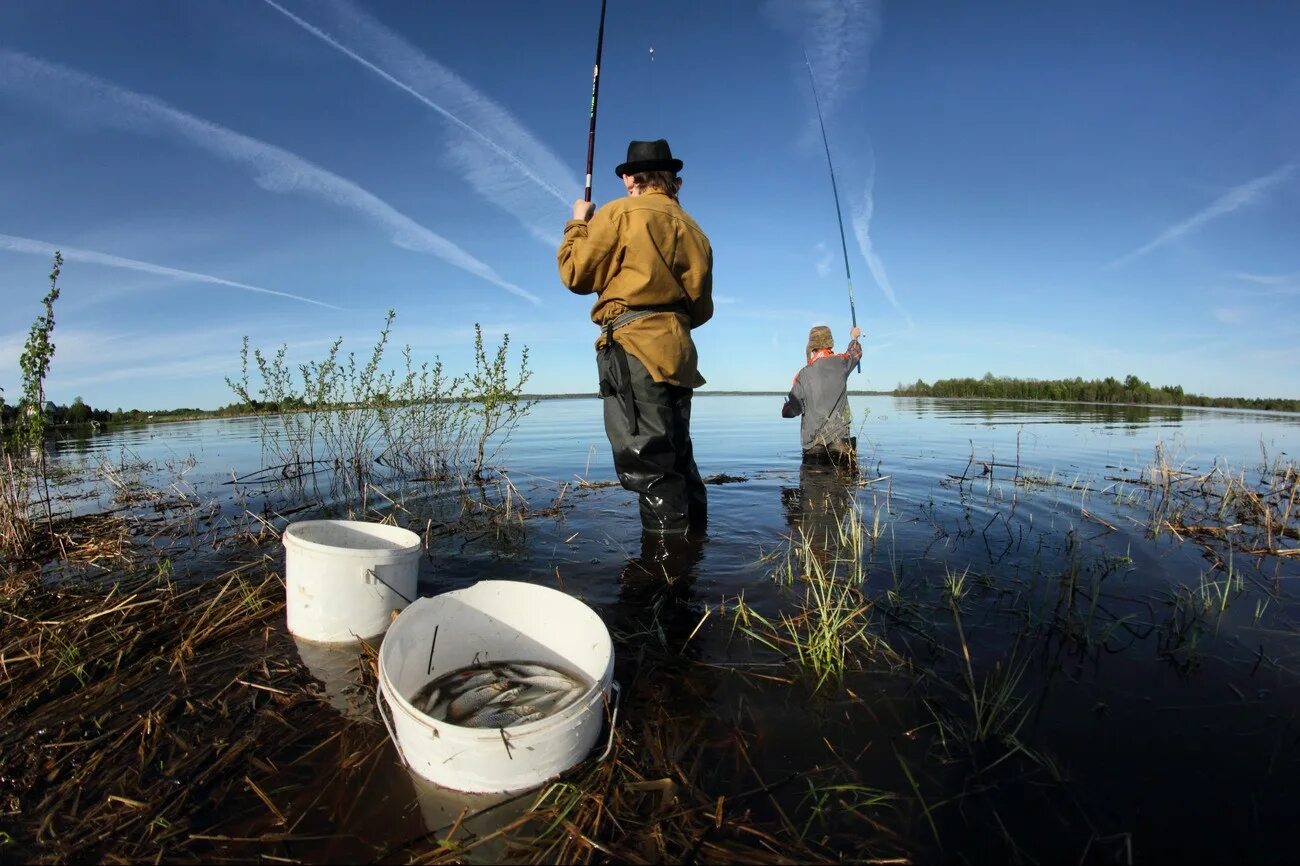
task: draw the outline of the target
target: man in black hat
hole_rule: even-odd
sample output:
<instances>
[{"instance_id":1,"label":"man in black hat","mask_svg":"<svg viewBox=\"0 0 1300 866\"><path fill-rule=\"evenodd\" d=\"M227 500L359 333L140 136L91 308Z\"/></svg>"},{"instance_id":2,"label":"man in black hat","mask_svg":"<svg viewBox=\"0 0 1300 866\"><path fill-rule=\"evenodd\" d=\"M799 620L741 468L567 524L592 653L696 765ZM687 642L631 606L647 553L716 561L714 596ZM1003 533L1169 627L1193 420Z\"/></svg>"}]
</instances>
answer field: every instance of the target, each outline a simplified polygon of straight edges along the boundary
<instances>
[{"instance_id":1,"label":"man in black hat","mask_svg":"<svg viewBox=\"0 0 1300 866\"><path fill-rule=\"evenodd\" d=\"M626 161L615 169L629 193L596 211L590 202L576 201L557 256L561 279L573 293L598 295L590 316L602 331L596 344L606 432L612 448L615 467L623 487L639 493L643 531L670 536L703 531L707 514L706 492L694 460L689 428L692 389L705 383L697 368L697 353L689 331L712 318L712 251L708 238L679 204L681 160L673 157L667 140L630 142Z\"/></svg>"}]
</instances>

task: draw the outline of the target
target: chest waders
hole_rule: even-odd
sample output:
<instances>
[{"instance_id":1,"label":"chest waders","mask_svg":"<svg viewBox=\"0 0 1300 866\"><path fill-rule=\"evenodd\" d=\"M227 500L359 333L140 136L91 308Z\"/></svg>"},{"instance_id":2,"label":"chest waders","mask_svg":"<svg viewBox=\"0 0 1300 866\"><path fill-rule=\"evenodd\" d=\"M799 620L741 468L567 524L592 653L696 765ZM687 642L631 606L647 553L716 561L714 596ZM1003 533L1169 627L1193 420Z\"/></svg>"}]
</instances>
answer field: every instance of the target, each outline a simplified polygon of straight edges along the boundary
<instances>
[{"instance_id":1,"label":"chest waders","mask_svg":"<svg viewBox=\"0 0 1300 866\"><path fill-rule=\"evenodd\" d=\"M847 394L846 390L838 396L834 405L818 427L811 446L802 450L802 462L807 465L832 465L848 468L857 468L856 452L857 446L856 437L850 436L829 440L823 436L823 432L829 423L838 420L837 414L842 410Z\"/></svg>"},{"instance_id":2,"label":"chest waders","mask_svg":"<svg viewBox=\"0 0 1300 866\"><path fill-rule=\"evenodd\" d=\"M615 467L622 487L638 493L643 531L659 535L683 535L688 528L702 530L708 513L705 489L694 460L689 428L692 389L654 380L643 363L614 340L615 332L629 323L656 314L683 314L681 309L672 305L630 309L603 326L604 342L597 356L606 432L611 446Z\"/></svg>"}]
</instances>

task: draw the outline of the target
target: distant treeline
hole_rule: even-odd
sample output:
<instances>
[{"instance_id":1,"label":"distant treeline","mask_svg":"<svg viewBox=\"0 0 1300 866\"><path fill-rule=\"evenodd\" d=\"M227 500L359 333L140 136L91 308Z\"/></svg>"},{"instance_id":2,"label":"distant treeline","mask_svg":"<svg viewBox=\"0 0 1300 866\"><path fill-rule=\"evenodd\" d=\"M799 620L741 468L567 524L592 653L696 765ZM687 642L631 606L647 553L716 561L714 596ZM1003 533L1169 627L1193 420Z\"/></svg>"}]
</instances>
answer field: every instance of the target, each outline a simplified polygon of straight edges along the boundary
<instances>
[{"instance_id":1,"label":"distant treeline","mask_svg":"<svg viewBox=\"0 0 1300 866\"><path fill-rule=\"evenodd\" d=\"M1044 380L997 377L988 372L983 378L942 379L929 384L919 379L911 385L899 384L894 391L850 391L855 395L889 394L908 396L1034 400L1113 404L1138 404L1249 409L1300 412L1300 400L1281 398L1250 398L1208 397L1184 392L1181 386L1153 386L1131 374L1121 381L1111 377L1099 380ZM78 397L70 405L45 404L45 416L51 427L119 423L136 423L293 412L313 408L299 398L280 403L256 401L227 404L216 409L182 408L154 410L95 409ZM21 408L0 402L0 429L6 433L12 430ZM785 392L701 391L699 396L782 396ZM588 393L527 395L528 400L570 399L596 396Z\"/></svg>"},{"instance_id":2,"label":"distant treeline","mask_svg":"<svg viewBox=\"0 0 1300 866\"><path fill-rule=\"evenodd\" d=\"M1300 412L1300 399L1211 397L1187 393L1179 385L1155 387L1131 374L1122 381L1109 377L1099 380L1085 380L1081 378L1058 380L1042 380L999 377L987 372L983 378L939 379L931 385L919 379L912 385L899 384L893 394L900 396L952 397L1107 403L1124 403L1266 410Z\"/></svg>"},{"instance_id":3,"label":"distant treeline","mask_svg":"<svg viewBox=\"0 0 1300 866\"><path fill-rule=\"evenodd\" d=\"M180 408L160 410L122 409L111 410L93 407L77 396L70 405L62 405L47 401L44 407L44 414L47 425L52 428L97 424L124 423L252 414L255 410L251 410L242 404L231 404L215 410L204 410L196 408ZM7 432L13 430L21 412L27 411L26 407L0 403L0 428ZM272 412L280 411L279 407L267 403L259 411Z\"/></svg>"},{"instance_id":4,"label":"distant treeline","mask_svg":"<svg viewBox=\"0 0 1300 866\"><path fill-rule=\"evenodd\" d=\"M88 424L92 422L106 423L114 419L114 413L103 409L96 409L85 403L82 398L76 397L71 405L59 405L48 401L43 409L47 424L59 425ZM19 417L19 413L26 411L26 407L0 404L0 421L6 430L10 429Z\"/></svg>"}]
</instances>

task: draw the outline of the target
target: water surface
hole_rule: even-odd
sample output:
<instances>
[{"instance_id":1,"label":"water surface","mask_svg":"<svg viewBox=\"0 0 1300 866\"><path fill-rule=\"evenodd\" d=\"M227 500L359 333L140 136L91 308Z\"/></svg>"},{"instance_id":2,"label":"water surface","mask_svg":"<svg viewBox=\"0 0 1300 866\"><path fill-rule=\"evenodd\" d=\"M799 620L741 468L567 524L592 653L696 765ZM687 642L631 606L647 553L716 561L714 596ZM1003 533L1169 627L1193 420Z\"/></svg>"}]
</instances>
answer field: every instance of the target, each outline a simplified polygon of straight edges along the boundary
<instances>
[{"instance_id":1,"label":"water surface","mask_svg":"<svg viewBox=\"0 0 1300 866\"><path fill-rule=\"evenodd\" d=\"M753 746L754 773L773 778L847 754L844 773L905 798L916 794L902 765L915 772L926 803L958 803L904 820L912 849L941 859L1121 859L1164 860L1291 860L1293 780L1300 767L1300 629L1295 586L1300 557L1264 557L1154 529L1147 481L1154 463L1199 475L1224 466L1256 483L1267 467L1300 454L1300 416L1240 411L877 397L851 398L864 474L853 484L800 469L797 421L780 419L780 397L700 397L694 401L693 436L701 473L731 482L711 484L708 540L670 555L642 546L634 495L613 487L582 486L615 479L597 399L542 401L516 432L503 456L504 470L535 512L559 501L561 507L504 536L438 536L421 570L421 593L433 594L487 578L524 579L562 588L592 603L616 632L674 650L682 666L659 669L653 692L722 738L731 728L762 729L762 745ZM739 596L769 617L794 608L802 594L773 582L771 554L798 530L832 535L839 515L854 503L880 534L868 553L866 595L874 601L873 628L925 678L867 664L845 682L858 701L828 699L805 684L762 689L727 665L789 665L777 655L738 639L726 612ZM151 464L150 474L235 512L276 502L274 493L225 483L261 467L258 420L232 419L151 425L60 443L60 459L71 466ZM944 749L936 715L969 713L963 670L993 683L1016 669L1011 690L1027 710L1017 737L1037 759L1004 778L1023 754L978 777ZM665 566L682 575L677 603L663 607L643 576ZM707 780L721 795L752 787L754 780L717 762ZM1212 615L1188 613L1221 587L1225 601ZM621 675L630 676L635 643L620 646ZM949 587L954 575L966 578L958 599ZM793 794L784 807L796 811L807 803ZM828 834L852 832L830 821Z\"/></svg>"}]
</instances>

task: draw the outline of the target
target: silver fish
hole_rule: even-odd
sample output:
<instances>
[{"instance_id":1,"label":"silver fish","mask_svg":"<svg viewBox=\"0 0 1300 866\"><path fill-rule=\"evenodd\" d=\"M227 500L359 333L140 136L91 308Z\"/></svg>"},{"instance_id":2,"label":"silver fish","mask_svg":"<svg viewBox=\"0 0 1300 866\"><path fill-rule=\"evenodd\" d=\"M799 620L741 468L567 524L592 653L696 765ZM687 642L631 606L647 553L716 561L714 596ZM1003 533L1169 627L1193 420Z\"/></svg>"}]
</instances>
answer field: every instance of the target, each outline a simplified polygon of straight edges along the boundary
<instances>
[{"instance_id":1,"label":"silver fish","mask_svg":"<svg viewBox=\"0 0 1300 866\"><path fill-rule=\"evenodd\" d=\"M570 678L554 674L544 676L540 675L525 677L515 680L519 683L553 691L566 692L577 684Z\"/></svg>"},{"instance_id":2,"label":"silver fish","mask_svg":"<svg viewBox=\"0 0 1300 866\"><path fill-rule=\"evenodd\" d=\"M448 709L446 719L455 723L475 712L490 702L493 698L506 689L507 683L503 679L494 681L461 694L452 701Z\"/></svg>"},{"instance_id":3,"label":"silver fish","mask_svg":"<svg viewBox=\"0 0 1300 866\"><path fill-rule=\"evenodd\" d=\"M484 685L503 679L500 675L492 671L479 672L467 671L455 678L452 683L447 686L452 695L459 695Z\"/></svg>"},{"instance_id":4,"label":"silver fish","mask_svg":"<svg viewBox=\"0 0 1300 866\"><path fill-rule=\"evenodd\" d=\"M519 696L518 703L531 705L540 710L544 710L548 712L555 712L569 702L570 695L576 690L572 689L561 690L532 688L530 690Z\"/></svg>"},{"instance_id":5,"label":"silver fish","mask_svg":"<svg viewBox=\"0 0 1300 866\"><path fill-rule=\"evenodd\" d=\"M544 713L538 711L531 707L521 705L510 707L485 707L463 722L463 727L480 728L503 728L538 720L544 717Z\"/></svg>"},{"instance_id":6,"label":"silver fish","mask_svg":"<svg viewBox=\"0 0 1300 866\"><path fill-rule=\"evenodd\" d=\"M409 703L418 709L425 707L429 702L431 698L438 690L438 680L435 679L426 684L413 695L409 699Z\"/></svg>"},{"instance_id":7,"label":"silver fish","mask_svg":"<svg viewBox=\"0 0 1300 866\"><path fill-rule=\"evenodd\" d=\"M453 698L444 691L440 694L435 702L431 702L425 712L429 716L438 720L446 720L448 713L448 709Z\"/></svg>"},{"instance_id":8,"label":"silver fish","mask_svg":"<svg viewBox=\"0 0 1300 866\"><path fill-rule=\"evenodd\" d=\"M550 676L554 676L558 673L555 669L540 665L522 662L511 662L504 665L520 677Z\"/></svg>"},{"instance_id":9,"label":"silver fish","mask_svg":"<svg viewBox=\"0 0 1300 866\"><path fill-rule=\"evenodd\" d=\"M509 705L519 699L527 690L525 686L520 685L516 685L507 688L489 700L488 706L496 706Z\"/></svg>"}]
</instances>

